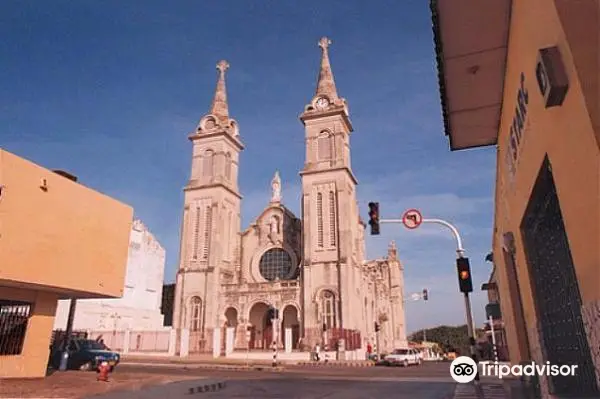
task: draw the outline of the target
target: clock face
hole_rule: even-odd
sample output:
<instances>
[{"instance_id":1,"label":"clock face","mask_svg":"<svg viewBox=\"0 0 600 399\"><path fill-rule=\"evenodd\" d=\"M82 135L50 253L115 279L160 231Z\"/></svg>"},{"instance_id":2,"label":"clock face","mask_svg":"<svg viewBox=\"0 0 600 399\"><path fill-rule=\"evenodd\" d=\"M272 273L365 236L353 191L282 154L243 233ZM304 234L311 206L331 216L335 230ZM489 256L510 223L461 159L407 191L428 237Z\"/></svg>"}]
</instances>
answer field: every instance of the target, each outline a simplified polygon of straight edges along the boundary
<instances>
[{"instance_id":1,"label":"clock face","mask_svg":"<svg viewBox=\"0 0 600 399\"><path fill-rule=\"evenodd\" d=\"M322 109L326 108L329 104L329 102L326 98L320 97L316 102L316 104L317 108Z\"/></svg>"}]
</instances>

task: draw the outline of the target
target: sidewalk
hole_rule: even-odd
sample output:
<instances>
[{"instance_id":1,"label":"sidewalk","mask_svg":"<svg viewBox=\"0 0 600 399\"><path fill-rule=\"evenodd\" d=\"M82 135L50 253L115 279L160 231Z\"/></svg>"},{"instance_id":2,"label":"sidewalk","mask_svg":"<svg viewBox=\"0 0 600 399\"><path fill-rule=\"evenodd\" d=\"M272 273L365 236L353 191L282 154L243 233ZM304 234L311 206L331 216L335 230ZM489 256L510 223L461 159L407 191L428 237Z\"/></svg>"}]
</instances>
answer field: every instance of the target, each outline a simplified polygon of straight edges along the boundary
<instances>
[{"instance_id":1,"label":"sidewalk","mask_svg":"<svg viewBox=\"0 0 600 399\"><path fill-rule=\"evenodd\" d=\"M93 395L104 394L114 391L126 392L127 397L132 397L136 391L141 390L145 392L148 387L185 380L198 380L202 377L186 375L184 372L179 375L164 375L152 373L132 373L118 370L109 375L109 382L97 381L97 374L93 372L73 371L55 372L45 378L23 379L12 379L0 380L0 398L85 398Z\"/></svg>"},{"instance_id":2,"label":"sidewalk","mask_svg":"<svg viewBox=\"0 0 600 399\"><path fill-rule=\"evenodd\" d=\"M128 365L135 365L152 367L169 366L176 366L180 367L193 366L196 368L221 369L230 370L251 369L267 367L272 367L272 360L258 359L250 359L247 361L244 359L214 358L210 355L200 355L184 357L169 356L123 355L121 364ZM374 361L358 360L333 360L314 362L316 361L278 360L278 370L287 366L314 367L372 367L376 365Z\"/></svg>"},{"instance_id":3,"label":"sidewalk","mask_svg":"<svg viewBox=\"0 0 600 399\"><path fill-rule=\"evenodd\" d=\"M460 383L456 386L453 398L456 399L511 399L510 392L507 387L503 382L498 382L482 381L478 386L472 383L460 384Z\"/></svg>"}]
</instances>

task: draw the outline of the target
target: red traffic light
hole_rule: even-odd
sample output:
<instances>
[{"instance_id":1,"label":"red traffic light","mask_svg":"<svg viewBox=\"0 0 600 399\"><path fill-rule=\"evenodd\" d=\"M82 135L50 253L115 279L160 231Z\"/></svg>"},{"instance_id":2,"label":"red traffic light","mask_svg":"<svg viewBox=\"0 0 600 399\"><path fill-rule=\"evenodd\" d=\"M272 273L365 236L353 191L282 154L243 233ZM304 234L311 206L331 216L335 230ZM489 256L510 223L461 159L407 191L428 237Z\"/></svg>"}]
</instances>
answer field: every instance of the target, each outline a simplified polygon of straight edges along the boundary
<instances>
[{"instance_id":1,"label":"red traffic light","mask_svg":"<svg viewBox=\"0 0 600 399\"><path fill-rule=\"evenodd\" d=\"M369 218L370 216L369 224L371 227L371 235L379 235L379 203L377 202L369 202L368 207L369 205Z\"/></svg>"}]
</instances>

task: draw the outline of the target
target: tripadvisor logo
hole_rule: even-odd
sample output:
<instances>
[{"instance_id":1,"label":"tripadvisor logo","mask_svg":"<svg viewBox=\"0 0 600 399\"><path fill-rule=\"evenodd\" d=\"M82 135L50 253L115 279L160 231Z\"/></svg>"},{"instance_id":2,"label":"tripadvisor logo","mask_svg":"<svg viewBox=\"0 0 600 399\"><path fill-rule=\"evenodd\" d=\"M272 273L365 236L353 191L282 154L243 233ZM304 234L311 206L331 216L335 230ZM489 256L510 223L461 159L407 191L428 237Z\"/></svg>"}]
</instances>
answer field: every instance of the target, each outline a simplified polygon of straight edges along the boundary
<instances>
[{"instance_id":1,"label":"tripadvisor logo","mask_svg":"<svg viewBox=\"0 0 600 399\"><path fill-rule=\"evenodd\" d=\"M456 382L461 383L467 383L472 381L475 379L477 372L477 364L472 358L465 356L460 356L453 360L450 366L450 372L451 376Z\"/></svg>"},{"instance_id":2,"label":"tripadvisor logo","mask_svg":"<svg viewBox=\"0 0 600 399\"><path fill-rule=\"evenodd\" d=\"M540 375L549 376L575 376L578 365L554 365L549 362L542 364L538 364L534 363L517 365L501 364L497 362L481 362L481 376L496 377L501 379L508 376L515 376L515 377ZM453 379L459 383L468 383L474 380L478 371L478 365L472 358L464 356L460 356L453 361L450 366L450 373Z\"/></svg>"},{"instance_id":3,"label":"tripadvisor logo","mask_svg":"<svg viewBox=\"0 0 600 399\"><path fill-rule=\"evenodd\" d=\"M548 362L545 364L537 364L534 362L527 364L515 365L511 366L507 364L498 364L498 362L482 362L482 376L496 376L501 379L504 377L512 375L517 377L524 376L544 375L545 376L574 376L576 373L577 365L553 365Z\"/></svg>"}]
</instances>

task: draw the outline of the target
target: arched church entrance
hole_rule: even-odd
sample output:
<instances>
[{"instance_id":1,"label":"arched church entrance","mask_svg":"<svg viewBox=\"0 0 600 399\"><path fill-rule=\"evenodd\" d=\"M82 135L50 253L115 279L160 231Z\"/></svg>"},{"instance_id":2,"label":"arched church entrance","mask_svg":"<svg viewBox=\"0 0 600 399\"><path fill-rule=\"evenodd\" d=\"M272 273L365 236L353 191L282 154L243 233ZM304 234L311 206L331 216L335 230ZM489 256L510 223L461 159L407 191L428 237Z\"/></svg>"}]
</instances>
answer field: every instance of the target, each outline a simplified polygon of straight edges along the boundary
<instances>
[{"instance_id":1,"label":"arched church entrance","mask_svg":"<svg viewBox=\"0 0 600 399\"><path fill-rule=\"evenodd\" d=\"M235 343L238 323L238 313L236 309L232 307L228 307L224 313L225 319L221 331L221 350L222 354L225 354L226 348L227 332L229 328L233 328L233 333L234 345L235 347Z\"/></svg>"},{"instance_id":2,"label":"arched church entrance","mask_svg":"<svg viewBox=\"0 0 600 399\"><path fill-rule=\"evenodd\" d=\"M273 325L272 320L274 316L274 309L265 303L259 302L252 306L249 316L249 322L251 326L250 341L249 343L250 349L267 349L270 347L273 337Z\"/></svg>"},{"instance_id":3,"label":"arched church entrance","mask_svg":"<svg viewBox=\"0 0 600 399\"><path fill-rule=\"evenodd\" d=\"M285 344L285 336L287 330L291 328L292 349L298 349L299 344L300 332L298 314L297 308L293 305L287 305L283 311L283 320L282 327L283 335L281 339Z\"/></svg>"}]
</instances>

